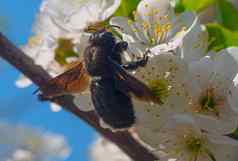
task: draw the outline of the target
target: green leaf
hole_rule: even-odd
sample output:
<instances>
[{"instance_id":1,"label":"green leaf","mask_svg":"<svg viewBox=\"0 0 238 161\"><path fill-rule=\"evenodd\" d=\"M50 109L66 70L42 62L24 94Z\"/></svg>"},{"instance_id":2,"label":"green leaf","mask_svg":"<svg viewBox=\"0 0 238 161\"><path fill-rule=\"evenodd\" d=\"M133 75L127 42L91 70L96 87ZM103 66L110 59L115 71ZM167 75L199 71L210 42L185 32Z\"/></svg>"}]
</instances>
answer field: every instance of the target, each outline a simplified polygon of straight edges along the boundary
<instances>
[{"instance_id":1,"label":"green leaf","mask_svg":"<svg viewBox=\"0 0 238 161\"><path fill-rule=\"evenodd\" d=\"M175 4L175 12L177 13L181 13L185 11L186 10L185 5L184 5L182 0L174 0Z\"/></svg>"},{"instance_id":2,"label":"green leaf","mask_svg":"<svg viewBox=\"0 0 238 161\"><path fill-rule=\"evenodd\" d=\"M133 11L135 11L138 5L141 0L121 0L121 3L119 7L115 13L114 12L114 16L124 16L128 17L133 18Z\"/></svg>"},{"instance_id":3,"label":"green leaf","mask_svg":"<svg viewBox=\"0 0 238 161\"><path fill-rule=\"evenodd\" d=\"M233 139L238 140L238 128L236 128L231 134L225 135L231 137Z\"/></svg>"},{"instance_id":4,"label":"green leaf","mask_svg":"<svg viewBox=\"0 0 238 161\"><path fill-rule=\"evenodd\" d=\"M238 11L231 2L230 2L226 0L219 0L217 1L218 7L218 19L221 24L227 28L233 30L238 30Z\"/></svg>"},{"instance_id":5,"label":"green leaf","mask_svg":"<svg viewBox=\"0 0 238 161\"><path fill-rule=\"evenodd\" d=\"M208 7L211 5L215 4L216 0L175 0L175 11L179 13L180 13L186 10L189 11L194 11L199 12Z\"/></svg>"},{"instance_id":6,"label":"green leaf","mask_svg":"<svg viewBox=\"0 0 238 161\"><path fill-rule=\"evenodd\" d=\"M218 24L208 24L207 26L207 30L209 34L209 46L208 50L218 51L231 46L238 46L238 32L235 32L228 29Z\"/></svg>"},{"instance_id":7,"label":"green leaf","mask_svg":"<svg viewBox=\"0 0 238 161\"><path fill-rule=\"evenodd\" d=\"M64 65L68 64L66 60L67 58L72 57L77 57L78 55L74 50L74 45L71 39L59 38L58 41L58 46L55 50L55 59L60 65Z\"/></svg>"}]
</instances>

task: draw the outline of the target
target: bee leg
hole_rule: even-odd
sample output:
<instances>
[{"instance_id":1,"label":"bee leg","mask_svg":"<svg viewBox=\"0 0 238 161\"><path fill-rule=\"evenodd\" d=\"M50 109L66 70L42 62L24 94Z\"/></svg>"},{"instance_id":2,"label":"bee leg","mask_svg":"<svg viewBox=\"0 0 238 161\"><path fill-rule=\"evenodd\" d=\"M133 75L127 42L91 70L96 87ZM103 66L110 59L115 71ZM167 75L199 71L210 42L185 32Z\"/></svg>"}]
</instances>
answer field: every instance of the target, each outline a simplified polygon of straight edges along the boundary
<instances>
[{"instance_id":1,"label":"bee leg","mask_svg":"<svg viewBox=\"0 0 238 161\"><path fill-rule=\"evenodd\" d=\"M147 63L149 58L148 55L145 54L143 58L137 61L128 63L129 64L123 64L122 67L127 70L135 70L139 67L144 67Z\"/></svg>"},{"instance_id":2,"label":"bee leg","mask_svg":"<svg viewBox=\"0 0 238 161\"><path fill-rule=\"evenodd\" d=\"M128 43L126 41L123 41L119 42L116 44L115 49L114 49L116 53L120 53L126 50L127 50L128 46Z\"/></svg>"},{"instance_id":3,"label":"bee leg","mask_svg":"<svg viewBox=\"0 0 238 161\"><path fill-rule=\"evenodd\" d=\"M124 41L120 41L122 42L117 43L114 49L114 53L113 51L114 54L110 57L119 64L121 65L122 63L121 53L126 50L127 50L128 46L128 43Z\"/></svg>"}]
</instances>

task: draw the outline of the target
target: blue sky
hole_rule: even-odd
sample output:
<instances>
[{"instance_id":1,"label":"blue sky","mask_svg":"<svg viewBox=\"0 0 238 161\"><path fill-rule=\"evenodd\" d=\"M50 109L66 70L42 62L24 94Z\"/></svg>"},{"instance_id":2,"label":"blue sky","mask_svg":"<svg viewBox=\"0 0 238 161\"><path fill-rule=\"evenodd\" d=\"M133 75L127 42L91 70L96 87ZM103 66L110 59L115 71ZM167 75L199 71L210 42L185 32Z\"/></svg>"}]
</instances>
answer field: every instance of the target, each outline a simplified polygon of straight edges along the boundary
<instances>
[{"instance_id":1,"label":"blue sky","mask_svg":"<svg viewBox=\"0 0 238 161\"><path fill-rule=\"evenodd\" d=\"M67 112L63 111L56 113L50 111L48 103L43 103L38 101L35 95L31 95L36 88L35 85L25 89L19 89L15 86L14 82L18 77L20 73L12 67L5 62L0 61L0 72L1 76L0 93L0 100L1 104L0 109L0 121L4 120L9 122L16 123L25 124L43 130L48 130L52 132L59 133L64 135L68 141L72 149L72 155L66 161L88 161L88 154L87 150L95 137L95 131L80 120L71 114ZM0 0L0 17L4 17L4 25L0 25L4 27L4 32L11 41L18 46L20 46L27 42L28 37L32 34L31 28L40 5L41 1L39 0Z\"/></svg>"}]
</instances>

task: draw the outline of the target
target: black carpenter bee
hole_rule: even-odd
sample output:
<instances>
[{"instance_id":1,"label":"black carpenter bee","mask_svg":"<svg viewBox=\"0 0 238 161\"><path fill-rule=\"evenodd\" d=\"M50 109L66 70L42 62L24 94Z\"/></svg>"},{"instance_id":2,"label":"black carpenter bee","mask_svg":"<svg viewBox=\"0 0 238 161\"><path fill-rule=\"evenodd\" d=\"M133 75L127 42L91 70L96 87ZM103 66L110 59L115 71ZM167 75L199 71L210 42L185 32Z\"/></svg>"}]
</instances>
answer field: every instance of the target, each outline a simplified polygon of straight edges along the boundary
<instances>
[{"instance_id":1,"label":"black carpenter bee","mask_svg":"<svg viewBox=\"0 0 238 161\"><path fill-rule=\"evenodd\" d=\"M161 104L160 98L156 97L150 89L143 83L131 75L125 70L134 70L141 66L145 66L148 60L148 56L145 53L145 56L139 60L128 64L123 64L121 56L122 52L127 49L129 43L122 41L117 43L115 38L112 33L104 30L105 31L98 31L92 34L89 39L89 43L84 52L82 61L69 70L58 76L50 80L49 84L42 89L44 92L42 96L49 99L58 96L82 92L90 86L91 98L95 108L96 112L102 120L113 128L118 129L131 127L135 121L133 106L131 99L132 95L141 100Z\"/></svg>"}]
</instances>

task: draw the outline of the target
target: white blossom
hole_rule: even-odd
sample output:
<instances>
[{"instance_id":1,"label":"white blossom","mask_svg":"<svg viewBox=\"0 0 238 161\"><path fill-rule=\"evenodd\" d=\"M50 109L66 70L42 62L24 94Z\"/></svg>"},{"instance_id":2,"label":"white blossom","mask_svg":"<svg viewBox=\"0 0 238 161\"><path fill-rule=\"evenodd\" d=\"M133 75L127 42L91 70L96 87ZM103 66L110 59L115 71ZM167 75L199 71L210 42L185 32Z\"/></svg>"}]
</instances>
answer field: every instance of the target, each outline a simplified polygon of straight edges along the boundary
<instances>
[{"instance_id":1,"label":"white blossom","mask_svg":"<svg viewBox=\"0 0 238 161\"><path fill-rule=\"evenodd\" d=\"M122 36L123 40L129 42L129 48L128 53L140 57L144 55L146 50L150 50L153 55L159 54L173 50L175 50L182 45L183 50L188 50L187 47L183 47L183 39L189 39L188 42L192 40L197 43L205 41L202 40L206 39L207 35L203 34L204 31L200 28L200 24L197 17L192 13L187 12L180 15L176 16L168 0L159 0L161 1L153 0L142 0L139 4L135 13L134 12L135 21L125 17L113 17L110 21L111 24L116 25L121 27ZM185 36L188 34L192 34L192 36ZM182 52L182 54L187 54L187 52ZM199 42L195 41L201 39ZM198 33L193 33L194 31Z\"/></svg>"},{"instance_id":2,"label":"white blossom","mask_svg":"<svg viewBox=\"0 0 238 161\"><path fill-rule=\"evenodd\" d=\"M90 151L90 156L92 161L131 161L131 159L120 149L114 144L104 138L100 137L92 144Z\"/></svg>"},{"instance_id":3,"label":"white blossom","mask_svg":"<svg viewBox=\"0 0 238 161\"><path fill-rule=\"evenodd\" d=\"M146 137L152 133L160 130L166 122L170 119L171 115L179 113L185 113L189 112L189 101L190 99L189 94L186 88L187 76L188 71L187 64L183 60L176 56L170 53L166 53L168 54L164 54L153 56L155 57L150 58L146 66L138 69L134 76L145 83L152 90L154 94L160 98L163 104L153 104L140 101L133 99L133 104L135 112L136 120L136 130L141 137Z\"/></svg>"},{"instance_id":4,"label":"white blossom","mask_svg":"<svg viewBox=\"0 0 238 161\"><path fill-rule=\"evenodd\" d=\"M237 55L238 51L238 48L232 47L223 50L217 53L212 53L212 56L207 56L196 62L190 64L189 69L191 76L190 81L190 93L192 98L190 103L192 112L194 113L194 117L204 126L202 128L209 131L213 131L220 134L227 134L232 132L236 128L238 124L237 95L237 82L236 78L238 71L238 59Z\"/></svg>"},{"instance_id":5,"label":"white blossom","mask_svg":"<svg viewBox=\"0 0 238 161\"><path fill-rule=\"evenodd\" d=\"M81 0L70 0L66 1L62 0L45 0L43 3L42 8L53 20L55 22L64 29L71 32L74 31L81 31L89 25L104 21L105 20L109 18L116 10L120 5L120 0L89 0L85 1Z\"/></svg>"},{"instance_id":6,"label":"white blossom","mask_svg":"<svg viewBox=\"0 0 238 161\"><path fill-rule=\"evenodd\" d=\"M154 146L154 151L159 151L163 152L162 161L169 161L173 160L178 161L233 161L237 160L237 154L236 150L238 145L238 141L234 140L227 136L218 135L215 133L209 133L206 131L201 129L191 116L185 115L175 115L171 120L167 122L164 128L160 131L156 133L157 137L150 143Z\"/></svg>"}]
</instances>

